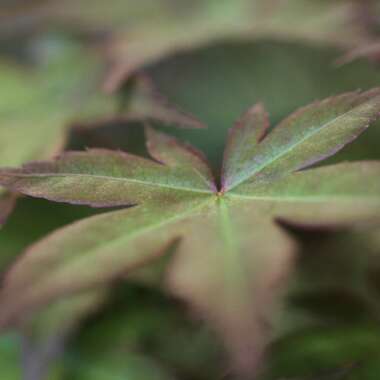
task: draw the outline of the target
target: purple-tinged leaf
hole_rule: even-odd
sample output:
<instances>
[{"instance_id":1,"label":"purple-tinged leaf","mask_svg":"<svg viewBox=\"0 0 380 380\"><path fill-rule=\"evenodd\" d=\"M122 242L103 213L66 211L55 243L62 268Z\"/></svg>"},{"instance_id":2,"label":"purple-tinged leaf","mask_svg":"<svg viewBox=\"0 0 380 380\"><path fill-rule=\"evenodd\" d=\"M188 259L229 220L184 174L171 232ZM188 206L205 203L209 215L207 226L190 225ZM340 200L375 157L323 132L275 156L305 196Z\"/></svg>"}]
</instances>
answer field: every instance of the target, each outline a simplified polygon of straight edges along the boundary
<instances>
[{"instance_id":1,"label":"purple-tinged leaf","mask_svg":"<svg viewBox=\"0 0 380 380\"><path fill-rule=\"evenodd\" d=\"M233 360L234 368L246 375L255 372L259 369L265 348L271 339L273 318L281 310L280 299L290 271L294 253L294 244L288 236L266 216L268 207L266 203L240 202L220 197L187 226L187 233L180 245L169 278L169 285L173 293L189 301L200 315L210 323L223 338Z\"/></svg>"},{"instance_id":2,"label":"purple-tinged leaf","mask_svg":"<svg viewBox=\"0 0 380 380\"><path fill-rule=\"evenodd\" d=\"M234 176L241 171L244 170L244 163L253 157L259 143L263 140L267 133L270 126L269 117L263 105L260 103L252 107L235 123L234 127L230 130L225 150L222 171L222 188L228 188L228 182L233 181Z\"/></svg>"},{"instance_id":3,"label":"purple-tinged leaf","mask_svg":"<svg viewBox=\"0 0 380 380\"><path fill-rule=\"evenodd\" d=\"M198 211L211 197L200 196L197 200L192 194L184 193L174 198L165 205L161 201L92 217L75 223L59 230L29 248L26 252L14 265L6 275L0 294L0 326L4 327L30 315L38 307L53 301L62 296L78 292L107 283L147 264L160 257L173 242L185 234L185 230L177 227L179 223Z\"/></svg>"},{"instance_id":4,"label":"purple-tinged leaf","mask_svg":"<svg viewBox=\"0 0 380 380\"><path fill-rule=\"evenodd\" d=\"M279 218L296 225L313 227L326 226L351 226L355 224L378 224L380 220L380 162L362 162L344 163L298 172L271 185L271 190L265 191L262 187L260 193L263 189L267 196L281 199L281 203L278 207L277 214Z\"/></svg>"},{"instance_id":5,"label":"purple-tinged leaf","mask_svg":"<svg viewBox=\"0 0 380 380\"><path fill-rule=\"evenodd\" d=\"M278 330L274 324L281 319L281 295L293 266L296 245L276 221L309 226L332 226L374 222L380 219L380 171L378 162L361 162L299 171L334 153L361 133L380 111L380 90L374 90L364 93L349 93L312 104L287 118L272 132L263 138L268 122L260 106L254 107L235 127L229 139L224 167L224 185L220 192L216 191L210 170L200 153L170 137L147 128L148 149L154 161L119 152L99 150L68 154L53 162L35 163L18 170L0 170L0 183L26 194L57 200L107 206L140 203L135 207L90 218L57 231L28 249L6 275L0 295L0 325L4 327L15 322L20 315L28 315L42 306L63 296L107 284L115 278L149 263L174 243L178 243L174 261L169 271L168 285L172 293L187 300L222 336L238 372L249 376L256 374L267 345Z\"/></svg>"},{"instance_id":6,"label":"purple-tinged leaf","mask_svg":"<svg viewBox=\"0 0 380 380\"><path fill-rule=\"evenodd\" d=\"M257 181L270 181L293 172L312 165L336 153L363 132L373 120L377 118L380 112L380 89L376 89L363 93L353 92L330 98L307 106L295 112L279 124L258 146L254 155L247 156L241 153L242 160L239 164L239 170L232 177L226 178L224 186L222 190L225 191ZM227 157L226 167L229 166Z\"/></svg>"},{"instance_id":7,"label":"purple-tinged leaf","mask_svg":"<svg viewBox=\"0 0 380 380\"><path fill-rule=\"evenodd\" d=\"M229 195L239 198L257 200L264 200L280 202L322 202L326 201L349 202L360 202L377 205L380 200L380 163L376 161L362 161L360 162L349 162L309 169L293 173L275 182L262 182L254 183L240 188L243 192L232 191Z\"/></svg>"},{"instance_id":8,"label":"purple-tinged leaf","mask_svg":"<svg viewBox=\"0 0 380 380\"><path fill-rule=\"evenodd\" d=\"M204 160L195 150L191 150L173 139L152 131L148 132L148 140L149 148L156 159L162 160L164 164L122 152L95 149L84 152L73 152L65 153L56 160L51 162L37 162L26 165L21 170L0 170L0 183L10 189L29 195L56 201L90 205L94 207L108 207L130 205L142 202L153 201L169 202L172 194L178 192L188 192L198 196L198 194L209 194L215 190L210 170Z\"/></svg>"}]
</instances>

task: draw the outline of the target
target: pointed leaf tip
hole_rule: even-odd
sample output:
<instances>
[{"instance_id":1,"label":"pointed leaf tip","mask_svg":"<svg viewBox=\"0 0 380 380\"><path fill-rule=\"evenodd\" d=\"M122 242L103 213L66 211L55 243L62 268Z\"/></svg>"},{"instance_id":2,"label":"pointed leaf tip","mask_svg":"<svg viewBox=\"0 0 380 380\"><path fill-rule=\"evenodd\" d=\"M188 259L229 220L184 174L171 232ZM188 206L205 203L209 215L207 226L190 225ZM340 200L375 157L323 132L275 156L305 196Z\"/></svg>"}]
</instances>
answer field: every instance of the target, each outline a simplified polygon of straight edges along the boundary
<instances>
[{"instance_id":1,"label":"pointed leaf tip","mask_svg":"<svg viewBox=\"0 0 380 380\"><path fill-rule=\"evenodd\" d=\"M221 179L222 191L226 190L234 180L234 176L239 172L246 159L250 157L254 156L257 145L264 139L270 126L269 116L262 103L257 103L246 111L235 124L233 128L230 129L224 155Z\"/></svg>"},{"instance_id":2,"label":"pointed leaf tip","mask_svg":"<svg viewBox=\"0 0 380 380\"><path fill-rule=\"evenodd\" d=\"M183 111L169 102L155 87L150 78L144 75L139 75L130 82L130 88L131 94L126 105L126 112L119 116L125 115L126 120L132 120L159 121L165 124L181 128L190 128L194 129L207 128L204 124L192 114Z\"/></svg>"}]
</instances>

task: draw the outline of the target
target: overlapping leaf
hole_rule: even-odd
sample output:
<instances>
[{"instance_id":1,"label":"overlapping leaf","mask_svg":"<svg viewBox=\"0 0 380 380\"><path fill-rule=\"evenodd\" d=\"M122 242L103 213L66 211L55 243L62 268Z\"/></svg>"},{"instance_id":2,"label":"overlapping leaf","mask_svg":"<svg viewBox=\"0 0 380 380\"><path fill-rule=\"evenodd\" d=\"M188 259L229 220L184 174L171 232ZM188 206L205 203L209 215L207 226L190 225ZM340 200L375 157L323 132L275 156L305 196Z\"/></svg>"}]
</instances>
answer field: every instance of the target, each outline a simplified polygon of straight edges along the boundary
<instances>
[{"instance_id":1,"label":"overlapping leaf","mask_svg":"<svg viewBox=\"0 0 380 380\"><path fill-rule=\"evenodd\" d=\"M380 90L376 89L362 93L349 93L312 104L291 115L269 134L267 117L261 105L253 108L237 122L228 141L223 165L221 186L219 190L201 153L165 135L147 128L147 146L154 161L124 153L100 150L65 154L55 161L31 163L20 169L3 169L0 173L0 183L12 190L56 201L85 204L100 207L138 205L133 207L89 218L57 231L28 249L6 275L0 297L0 324L5 327L23 313L29 312L64 295L103 284L141 265L145 265L177 240L179 246L167 281L173 293L185 299L220 332L238 370L243 373L255 372L266 346L270 340L272 319L292 265L295 248L293 240L276 224L276 220L311 226L369 223L380 218L380 164L376 162L347 163L307 170L303 169L335 153L361 133L380 112Z\"/></svg>"}]
</instances>

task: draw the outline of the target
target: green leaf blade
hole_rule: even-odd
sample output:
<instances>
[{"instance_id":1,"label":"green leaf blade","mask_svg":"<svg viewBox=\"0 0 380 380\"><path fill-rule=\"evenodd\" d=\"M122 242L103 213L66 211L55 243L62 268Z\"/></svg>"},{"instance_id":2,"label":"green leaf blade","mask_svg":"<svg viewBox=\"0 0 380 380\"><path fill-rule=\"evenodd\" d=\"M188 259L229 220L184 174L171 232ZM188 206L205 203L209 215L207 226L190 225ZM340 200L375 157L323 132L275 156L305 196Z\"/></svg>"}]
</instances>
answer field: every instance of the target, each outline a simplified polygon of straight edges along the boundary
<instances>
[{"instance_id":1,"label":"green leaf blade","mask_svg":"<svg viewBox=\"0 0 380 380\"><path fill-rule=\"evenodd\" d=\"M114 279L151 262L166 252L166 248L177 239L184 235L185 231L178 226L210 200L202 195L195 199L192 194L180 193L174 201L163 208L161 203L139 206L88 218L58 230L30 247L6 274L0 296L0 326L4 327L22 315L26 316L36 309L65 295L75 293L110 282Z\"/></svg>"},{"instance_id":2,"label":"green leaf blade","mask_svg":"<svg viewBox=\"0 0 380 380\"><path fill-rule=\"evenodd\" d=\"M356 138L359 134L363 132L373 120L377 118L380 110L380 89L376 89L361 93L349 93L327 99L310 105L292 114L275 128L261 143L253 156L247 159L233 186L226 189L227 190L249 184L255 181L265 181L272 180L290 173L312 165L334 154Z\"/></svg>"},{"instance_id":3,"label":"green leaf blade","mask_svg":"<svg viewBox=\"0 0 380 380\"><path fill-rule=\"evenodd\" d=\"M245 374L257 372L266 346L271 338L271 325L274 310L277 310L281 291L281 284L285 283L292 264L294 244L279 227L275 226L266 215L266 205L231 199L226 195L226 199L217 199L195 220L187 227L188 235L182 241L170 274L169 283L174 294L186 299L221 335L233 360L234 367L237 371Z\"/></svg>"},{"instance_id":4,"label":"green leaf blade","mask_svg":"<svg viewBox=\"0 0 380 380\"><path fill-rule=\"evenodd\" d=\"M304 226L348 225L361 222L374 222L380 220L380 164L376 162L363 162L343 163L297 172L274 182L259 182L241 187L242 193L230 192L231 197L250 199L254 202L267 202L273 204L274 218L283 219L293 224Z\"/></svg>"},{"instance_id":5,"label":"green leaf blade","mask_svg":"<svg viewBox=\"0 0 380 380\"><path fill-rule=\"evenodd\" d=\"M31 163L18 170L0 170L0 184L12 190L36 197L41 197L55 201L89 205L95 207L108 207L130 205L153 200L169 203L172 194L181 191L197 194L201 193L207 195L215 191L215 187L211 172L202 156L195 151L179 143L174 139L148 129L148 147L153 157L163 162L161 163L125 153L98 149L81 152L65 153L55 161Z\"/></svg>"},{"instance_id":6,"label":"green leaf blade","mask_svg":"<svg viewBox=\"0 0 380 380\"><path fill-rule=\"evenodd\" d=\"M236 122L234 127L231 129L228 137L224 155L222 170L222 177L221 182L222 190L227 189L233 186L235 182L240 179L235 177L245 169L246 161L250 159L254 154L259 144L268 131L270 125L268 116L262 104L259 103L252 107Z\"/></svg>"},{"instance_id":7,"label":"green leaf blade","mask_svg":"<svg viewBox=\"0 0 380 380\"><path fill-rule=\"evenodd\" d=\"M365 201L377 203L380 201L380 163L376 161L364 161L362 162L351 162L325 166L320 167L297 172L292 174L273 183L265 182L254 183L244 188L244 192L238 193L237 191L230 194L259 200L287 201L314 202L323 201L329 199L352 201Z\"/></svg>"}]
</instances>

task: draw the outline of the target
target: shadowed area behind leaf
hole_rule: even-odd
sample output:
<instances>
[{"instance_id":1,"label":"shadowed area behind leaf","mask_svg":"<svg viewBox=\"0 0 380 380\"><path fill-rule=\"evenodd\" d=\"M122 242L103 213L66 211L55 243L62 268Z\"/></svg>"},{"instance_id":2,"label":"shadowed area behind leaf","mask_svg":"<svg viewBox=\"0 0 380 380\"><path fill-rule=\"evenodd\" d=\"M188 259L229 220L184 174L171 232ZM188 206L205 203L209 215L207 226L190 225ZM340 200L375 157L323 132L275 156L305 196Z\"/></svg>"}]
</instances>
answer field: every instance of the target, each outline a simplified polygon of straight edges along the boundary
<instances>
[{"instance_id":1,"label":"shadowed area behind leaf","mask_svg":"<svg viewBox=\"0 0 380 380\"><path fill-rule=\"evenodd\" d=\"M376 285L371 282L371 274L378 272L380 248L377 237L377 228L364 231L325 231L313 232L292 230L301 242L301 247L297 271L291 282L288 309L293 317L303 313L314 318L302 326L295 323L298 319L294 319L290 329L272 346L267 366L267 372L263 379L268 380L288 379L293 380L334 379L334 369L337 377L345 367L347 371L341 377L345 380L371 380L377 378L379 371L378 361L379 353L380 331L378 326L379 316L380 297L376 290Z\"/></svg>"},{"instance_id":2,"label":"shadowed area behind leaf","mask_svg":"<svg viewBox=\"0 0 380 380\"><path fill-rule=\"evenodd\" d=\"M376 325L358 324L360 325L352 325L331 327L311 328L292 334L278 342L272 349L271 355L270 368L267 375L262 380L295 379L317 380L331 379L328 374L345 368L350 369L343 379L352 380L369 380L376 379L380 370L378 361L379 351L380 332Z\"/></svg>"},{"instance_id":3,"label":"shadowed area behind leaf","mask_svg":"<svg viewBox=\"0 0 380 380\"><path fill-rule=\"evenodd\" d=\"M218 346L210 333L196 322L190 322L185 316L185 311L181 305L164 296L160 292L140 286L133 286L128 283L115 288L106 308L83 323L81 331L68 347L68 353L66 357L67 379L77 380L90 378L91 371L95 374L99 369L99 375L105 370L123 378L129 376L133 367L129 361L138 356L147 360L146 366L149 362L158 364L155 376L146 379L156 378L161 379L162 369L166 368L171 376L162 378L180 378L184 380L217 378L220 371L220 352ZM145 373L142 366L140 372L135 374L139 379ZM83 363L93 363L92 370Z\"/></svg>"},{"instance_id":4,"label":"shadowed area behind leaf","mask_svg":"<svg viewBox=\"0 0 380 380\"><path fill-rule=\"evenodd\" d=\"M83 206L82 207L66 205L30 198L24 198L19 200L18 204L14 213L0 232L0 272L28 246L55 229L68 224L78 219L93 215L99 211Z\"/></svg>"},{"instance_id":5,"label":"shadowed area behind leaf","mask_svg":"<svg viewBox=\"0 0 380 380\"><path fill-rule=\"evenodd\" d=\"M226 133L236 119L253 104L259 101L263 102L267 109L273 126L292 111L317 99L360 88L365 89L378 85L380 77L380 73L366 61L359 61L338 69L332 65L340 52L334 49L308 46L298 43L289 43L270 41L251 42L247 40L230 40L170 57L150 67L147 71L160 91L172 103L193 114L210 127L207 131L172 131L177 135L185 138L206 152L214 164L219 166ZM379 157L376 140L380 135L377 127L371 130L335 159L350 158L358 159Z\"/></svg>"}]
</instances>

